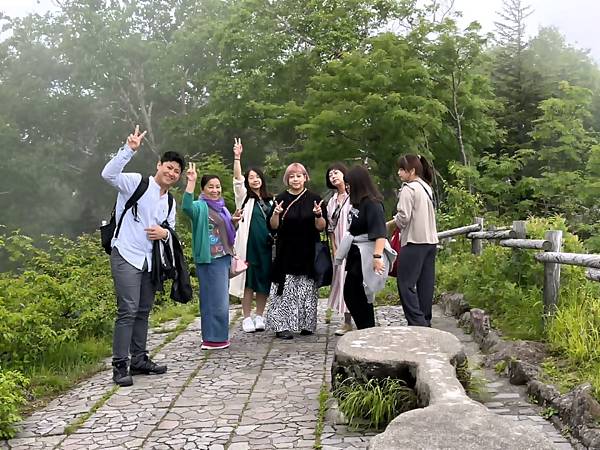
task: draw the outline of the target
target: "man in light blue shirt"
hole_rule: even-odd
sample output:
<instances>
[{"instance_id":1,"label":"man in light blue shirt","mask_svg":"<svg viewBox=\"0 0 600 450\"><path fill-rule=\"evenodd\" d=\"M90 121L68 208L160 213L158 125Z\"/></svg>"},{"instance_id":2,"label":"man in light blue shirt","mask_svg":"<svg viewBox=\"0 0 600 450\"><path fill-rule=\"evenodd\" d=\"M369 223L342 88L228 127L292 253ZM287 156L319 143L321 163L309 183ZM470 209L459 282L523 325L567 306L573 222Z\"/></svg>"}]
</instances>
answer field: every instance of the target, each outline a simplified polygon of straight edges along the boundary
<instances>
[{"instance_id":1,"label":"man in light blue shirt","mask_svg":"<svg viewBox=\"0 0 600 450\"><path fill-rule=\"evenodd\" d=\"M173 229L175 225L176 208L174 204L170 211L168 204L168 190L177 183L185 166L184 158L176 152L165 152L157 164L157 170L154 176L149 177L148 187L135 206L124 212L125 205L143 179L140 173L123 173L123 169L139 149L146 132L140 133L138 125L135 131L128 136L126 143L106 165L102 172L102 177L118 191L115 213L116 222L124 214L118 236L112 240L111 269L115 287L118 308L113 337L113 381L120 386L129 386L134 383L131 375L144 374L161 374L167 371L167 365L158 365L149 359L146 344L148 328L148 317L154 301L155 293L151 278L153 241L159 240L169 241L169 231L159 225L166 220ZM131 366L129 370L129 357L131 353Z\"/></svg>"}]
</instances>

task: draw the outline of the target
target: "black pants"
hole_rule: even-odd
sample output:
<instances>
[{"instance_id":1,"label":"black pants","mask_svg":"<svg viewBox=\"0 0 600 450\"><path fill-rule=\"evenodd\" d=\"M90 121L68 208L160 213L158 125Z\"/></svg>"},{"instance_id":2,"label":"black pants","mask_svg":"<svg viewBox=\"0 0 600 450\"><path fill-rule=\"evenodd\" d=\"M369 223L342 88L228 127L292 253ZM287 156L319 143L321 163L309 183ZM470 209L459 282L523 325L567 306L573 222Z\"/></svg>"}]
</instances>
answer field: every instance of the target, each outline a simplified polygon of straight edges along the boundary
<instances>
[{"instance_id":1,"label":"black pants","mask_svg":"<svg viewBox=\"0 0 600 450\"><path fill-rule=\"evenodd\" d=\"M397 285L405 316L409 326L431 326L432 308L434 289L436 244L409 244L401 248L398 259L397 274Z\"/></svg>"},{"instance_id":2,"label":"black pants","mask_svg":"<svg viewBox=\"0 0 600 450\"><path fill-rule=\"evenodd\" d=\"M348 258L347 266L348 272L347 272L343 290L345 303L358 329L370 328L375 326L374 308L372 303L369 303L364 290L360 254L356 248L354 253L352 250Z\"/></svg>"}]
</instances>

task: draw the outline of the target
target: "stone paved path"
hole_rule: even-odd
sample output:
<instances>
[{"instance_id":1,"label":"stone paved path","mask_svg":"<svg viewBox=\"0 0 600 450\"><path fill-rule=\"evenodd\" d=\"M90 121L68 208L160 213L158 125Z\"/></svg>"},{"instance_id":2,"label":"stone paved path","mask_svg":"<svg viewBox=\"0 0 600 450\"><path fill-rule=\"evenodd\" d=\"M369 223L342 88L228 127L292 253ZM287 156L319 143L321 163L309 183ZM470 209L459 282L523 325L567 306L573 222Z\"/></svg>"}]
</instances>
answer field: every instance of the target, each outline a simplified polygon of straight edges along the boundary
<instances>
[{"instance_id":1,"label":"stone paved path","mask_svg":"<svg viewBox=\"0 0 600 450\"><path fill-rule=\"evenodd\" d=\"M482 368L473 371L474 376L486 381L484 387L484 405L497 414L505 415L516 421L529 424L540 430L552 439L558 450L569 450L573 448L586 448L582 446L572 446L566 438L555 428L553 424L542 417L542 408L528 402L528 397L524 386L513 386L506 377L500 377L492 369ZM440 310L434 306L434 317L431 324L436 328L447 331L457 336L464 346L468 357L470 366L475 367L481 362L482 356L477 345L470 336L457 326L456 319L444 317Z\"/></svg>"},{"instance_id":2,"label":"stone paved path","mask_svg":"<svg viewBox=\"0 0 600 450\"><path fill-rule=\"evenodd\" d=\"M319 418L319 394L323 387L329 388L331 363L336 340L334 333L340 318L334 317L330 325L325 324L325 303L321 301L317 333L311 336L298 336L292 341L276 340L271 333L244 334L241 330L238 310L232 310L231 349L209 352L200 350L199 320L161 349L154 360L167 362L170 370L163 376L137 376L133 387L116 389L112 384L110 370L102 371L31 416L23 424L23 429L14 440L0 442L0 449L186 449L253 449L313 448L315 444L315 431ZM494 373L488 388L496 394L489 406L501 414L510 414L517 420L531 420L556 440L558 449L569 448L567 441L542 419L531 405L523 404L523 395L500 383ZM365 449L373 433L358 432L336 423L329 415L321 432L322 449ZM405 324L400 307L380 307L376 313L380 326ZM450 319L437 318L435 326L452 332ZM167 335L154 333L150 338L152 347L159 345ZM67 435L64 428L78 420L83 422L75 431ZM468 335L460 338L469 346ZM476 350L472 347L467 350L476 356Z\"/></svg>"}]
</instances>

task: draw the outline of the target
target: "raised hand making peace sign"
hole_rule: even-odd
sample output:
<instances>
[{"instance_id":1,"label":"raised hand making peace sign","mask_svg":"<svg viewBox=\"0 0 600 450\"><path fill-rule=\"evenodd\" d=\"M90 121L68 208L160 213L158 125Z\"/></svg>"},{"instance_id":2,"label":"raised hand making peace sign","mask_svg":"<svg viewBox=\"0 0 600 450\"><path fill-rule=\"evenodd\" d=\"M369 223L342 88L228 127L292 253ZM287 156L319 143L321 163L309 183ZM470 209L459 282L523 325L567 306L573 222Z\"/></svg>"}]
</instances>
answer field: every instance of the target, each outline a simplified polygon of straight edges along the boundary
<instances>
[{"instance_id":1,"label":"raised hand making peace sign","mask_svg":"<svg viewBox=\"0 0 600 450\"><path fill-rule=\"evenodd\" d=\"M135 151L140 147L141 143L147 132L148 131L144 131L144 132L140 134L139 127L139 125L136 125L134 132L127 137L127 145L134 151Z\"/></svg>"},{"instance_id":2,"label":"raised hand making peace sign","mask_svg":"<svg viewBox=\"0 0 600 450\"><path fill-rule=\"evenodd\" d=\"M243 219L243 214L244 210L242 209L236 209L236 210L232 216L232 222L235 224L241 220Z\"/></svg>"},{"instance_id":3,"label":"raised hand making peace sign","mask_svg":"<svg viewBox=\"0 0 600 450\"><path fill-rule=\"evenodd\" d=\"M313 212L317 218L323 217L322 216L322 210L321 206L323 202L323 200L322 200L317 204L316 200L314 202Z\"/></svg>"},{"instance_id":4,"label":"raised hand making peace sign","mask_svg":"<svg viewBox=\"0 0 600 450\"><path fill-rule=\"evenodd\" d=\"M243 147L242 145L241 138L234 138L234 145L233 149L234 157L235 158L239 159L240 158L243 151Z\"/></svg>"},{"instance_id":5,"label":"raised hand making peace sign","mask_svg":"<svg viewBox=\"0 0 600 450\"><path fill-rule=\"evenodd\" d=\"M275 215L279 215L283 212L283 208L282 206L284 202L283 203L283 199L280 203L275 202L275 206L274 211L273 211Z\"/></svg>"},{"instance_id":6,"label":"raised hand making peace sign","mask_svg":"<svg viewBox=\"0 0 600 450\"><path fill-rule=\"evenodd\" d=\"M189 167L186 172L187 181L195 184L197 179L196 164L190 161L189 166Z\"/></svg>"}]
</instances>

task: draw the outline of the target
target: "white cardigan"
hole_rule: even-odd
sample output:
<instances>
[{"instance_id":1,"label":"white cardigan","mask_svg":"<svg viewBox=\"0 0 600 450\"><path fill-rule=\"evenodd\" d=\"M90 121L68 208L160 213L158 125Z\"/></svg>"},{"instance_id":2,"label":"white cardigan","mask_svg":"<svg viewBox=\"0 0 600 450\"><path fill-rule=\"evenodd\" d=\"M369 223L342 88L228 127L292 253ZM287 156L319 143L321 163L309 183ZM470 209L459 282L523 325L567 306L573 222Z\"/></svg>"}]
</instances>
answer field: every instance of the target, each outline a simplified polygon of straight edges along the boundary
<instances>
[{"instance_id":1,"label":"white cardigan","mask_svg":"<svg viewBox=\"0 0 600 450\"><path fill-rule=\"evenodd\" d=\"M234 246L235 254L242 260L246 260L248 240L251 220L255 202L254 198L249 198L244 207L242 219L238 225ZM244 293L246 280L246 270L239 275L230 280L229 294L242 299ZM240 209L247 194L247 190L244 184L245 180L242 176L242 180L233 179L233 185L236 209Z\"/></svg>"}]
</instances>

